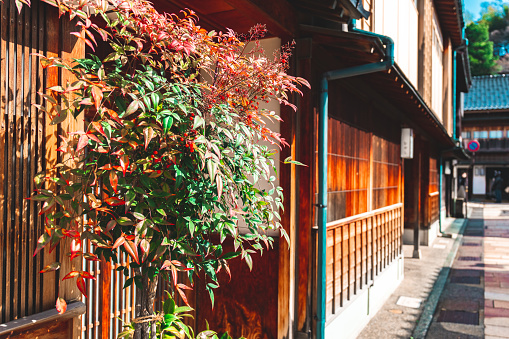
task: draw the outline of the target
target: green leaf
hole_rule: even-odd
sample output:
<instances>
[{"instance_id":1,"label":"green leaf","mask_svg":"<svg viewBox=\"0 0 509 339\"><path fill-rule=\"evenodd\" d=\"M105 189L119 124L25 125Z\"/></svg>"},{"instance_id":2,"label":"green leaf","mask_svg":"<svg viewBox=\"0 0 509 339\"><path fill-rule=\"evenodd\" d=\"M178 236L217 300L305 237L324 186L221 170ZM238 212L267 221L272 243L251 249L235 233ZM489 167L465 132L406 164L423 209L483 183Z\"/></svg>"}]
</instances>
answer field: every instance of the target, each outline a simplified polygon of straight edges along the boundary
<instances>
[{"instance_id":1,"label":"green leaf","mask_svg":"<svg viewBox=\"0 0 509 339\"><path fill-rule=\"evenodd\" d=\"M175 303L173 299L169 296L167 300L163 303L163 310L165 314L171 314L175 313Z\"/></svg>"},{"instance_id":2,"label":"green leaf","mask_svg":"<svg viewBox=\"0 0 509 339\"><path fill-rule=\"evenodd\" d=\"M292 156L288 157L284 160L284 164L293 164L301 166L306 166L306 167L308 166L300 162L294 160L293 161L291 157Z\"/></svg>"},{"instance_id":3,"label":"green leaf","mask_svg":"<svg viewBox=\"0 0 509 339\"><path fill-rule=\"evenodd\" d=\"M163 131L165 134L169 132L173 124L173 117L172 117L168 115L164 117L163 122Z\"/></svg>"},{"instance_id":4,"label":"green leaf","mask_svg":"<svg viewBox=\"0 0 509 339\"><path fill-rule=\"evenodd\" d=\"M194 129L196 129L200 127L201 126L205 126L205 121L201 116L197 115L194 118L193 130Z\"/></svg>"},{"instance_id":5,"label":"green leaf","mask_svg":"<svg viewBox=\"0 0 509 339\"><path fill-rule=\"evenodd\" d=\"M134 222L130 219L126 217L121 217L116 220L118 224L122 225L120 226L125 226L134 225Z\"/></svg>"}]
</instances>

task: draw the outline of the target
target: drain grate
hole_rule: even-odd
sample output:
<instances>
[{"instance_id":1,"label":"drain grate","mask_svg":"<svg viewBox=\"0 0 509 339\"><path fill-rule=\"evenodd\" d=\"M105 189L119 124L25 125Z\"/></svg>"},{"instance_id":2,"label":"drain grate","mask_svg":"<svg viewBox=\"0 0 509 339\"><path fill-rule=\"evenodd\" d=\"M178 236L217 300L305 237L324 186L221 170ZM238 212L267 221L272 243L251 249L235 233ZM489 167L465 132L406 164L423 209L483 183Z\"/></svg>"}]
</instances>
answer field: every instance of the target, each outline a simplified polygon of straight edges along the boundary
<instances>
[{"instance_id":1,"label":"drain grate","mask_svg":"<svg viewBox=\"0 0 509 339\"><path fill-rule=\"evenodd\" d=\"M480 283L480 277L470 276L452 276L450 280L451 283L468 284L474 284L479 285Z\"/></svg>"},{"instance_id":2,"label":"drain grate","mask_svg":"<svg viewBox=\"0 0 509 339\"><path fill-rule=\"evenodd\" d=\"M472 325L479 325L479 314L475 312L457 311L445 310L441 310L438 318L438 322L458 323Z\"/></svg>"},{"instance_id":3,"label":"drain grate","mask_svg":"<svg viewBox=\"0 0 509 339\"><path fill-rule=\"evenodd\" d=\"M463 256L458 258L459 261L481 261L481 257L465 256Z\"/></svg>"}]
</instances>

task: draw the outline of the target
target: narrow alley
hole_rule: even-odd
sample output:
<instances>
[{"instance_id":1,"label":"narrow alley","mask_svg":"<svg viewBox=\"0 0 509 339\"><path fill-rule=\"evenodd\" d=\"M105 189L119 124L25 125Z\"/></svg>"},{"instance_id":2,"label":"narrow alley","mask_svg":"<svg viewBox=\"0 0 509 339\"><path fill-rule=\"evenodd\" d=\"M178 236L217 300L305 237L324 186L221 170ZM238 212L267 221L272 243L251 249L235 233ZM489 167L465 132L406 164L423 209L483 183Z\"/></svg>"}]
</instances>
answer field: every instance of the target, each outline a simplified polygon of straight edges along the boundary
<instances>
[{"instance_id":1,"label":"narrow alley","mask_svg":"<svg viewBox=\"0 0 509 339\"><path fill-rule=\"evenodd\" d=\"M482 338L492 339L509 338L509 204L479 203L469 203L469 219L445 219L444 236L436 239L431 247L422 247L422 259L412 259L413 246L405 245L405 278L399 287L360 335L359 338L427 338L431 339Z\"/></svg>"}]
</instances>

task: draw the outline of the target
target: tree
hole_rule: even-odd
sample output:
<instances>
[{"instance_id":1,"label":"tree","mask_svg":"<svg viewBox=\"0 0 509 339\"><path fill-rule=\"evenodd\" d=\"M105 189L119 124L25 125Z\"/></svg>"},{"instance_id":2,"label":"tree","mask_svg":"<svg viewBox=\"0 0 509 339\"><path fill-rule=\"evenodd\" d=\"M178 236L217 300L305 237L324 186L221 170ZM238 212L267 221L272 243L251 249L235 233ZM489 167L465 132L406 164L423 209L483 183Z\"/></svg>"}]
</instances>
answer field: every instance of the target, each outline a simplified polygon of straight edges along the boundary
<instances>
[{"instance_id":1,"label":"tree","mask_svg":"<svg viewBox=\"0 0 509 339\"><path fill-rule=\"evenodd\" d=\"M273 239L265 234L268 229L277 229L287 238L279 222L283 199L282 189L274 184L274 153L286 144L279 134L266 127L266 120L281 120L275 113L261 108L260 103L274 100L295 108L288 100L291 93L300 93L298 85L310 86L307 81L287 74L292 45L285 46L272 57L266 56L258 41L266 31L261 24L242 37L229 29L224 33L208 32L197 25L197 16L189 10L178 15L158 13L147 0L47 1L77 21L78 31L73 33L94 51L100 38L111 47L111 53L103 60L92 54L69 64L58 58L42 58L43 67L61 67L74 74L76 82L48 88L44 104L37 108L49 116L52 124L60 123L69 117L88 116L90 121L85 130L61 136L62 161L55 168L36 176L37 193L30 199L43 202L41 213L46 215L46 231L39 239L34 255L47 245L54 249L63 238L71 238L73 243L69 258L81 257L85 260L97 260L102 256L116 263L119 250L129 255L130 263L119 262L119 270L129 277L124 287L135 284L138 296L135 326L124 334L146 339L155 335L158 316L154 316L153 303L159 279L169 280L172 297L179 294L186 303L185 290L190 288L178 280L178 272L187 272L192 283L196 271L204 271L206 278L206 288L214 302L213 289L218 287L216 273L223 269L230 274L227 261L239 255L251 268L251 254L271 247ZM64 279L75 279L78 289L85 295L87 279L95 279L91 273L79 270L65 273ZM163 329L176 333L184 330L172 317L165 317ZM222 244L227 237L233 239L236 251L224 254ZM94 246L94 253L84 253L82 243L87 238ZM273 184L270 190L261 189L258 183L262 180ZM42 271L58 270L61 263L52 263ZM59 298L57 304L58 311L65 311L65 301ZM178 311L168 303L165 309ZM268 142L276 148L270 147L260 141Z\"/></svg>"},{"instance_id":2,"label":"tree","mask_svg":"<svg viewBox=\"0 0 509 339\"><path fill-rule=\"evenodd\" d=\"M469 41L468 48L471 70L473 75L480 75L493 74L497 72L499 68L496 63L496 58L493 54L493 42L489 41L489 36L488 25L482 21L478 23L470 23L466 29L466 35Z\"/></svg>"}]
</instances>

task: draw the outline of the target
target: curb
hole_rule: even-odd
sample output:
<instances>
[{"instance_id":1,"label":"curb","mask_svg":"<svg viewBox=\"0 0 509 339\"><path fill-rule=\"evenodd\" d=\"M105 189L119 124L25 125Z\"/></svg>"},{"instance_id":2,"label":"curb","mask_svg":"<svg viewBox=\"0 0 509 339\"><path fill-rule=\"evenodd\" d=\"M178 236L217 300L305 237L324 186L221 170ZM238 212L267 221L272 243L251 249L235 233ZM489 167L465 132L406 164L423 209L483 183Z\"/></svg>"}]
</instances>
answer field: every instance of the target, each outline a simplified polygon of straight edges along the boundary
<instances>
[{"instance_id":1,"label":"curb","mask_svg":"<svg viewBox=\"0 0 509 339\"><path fill-rule=\"evenodd\" d=\"M441 295L443 291L453 263L462 240L464 231L468 222L468 218L465 218L456 238L449 254L446 259L442 269L435 283L429 296L425 302L423 310L412 335L412 339L423 339L425 338L433 319Z\"/></svg>"}]
</instances>

